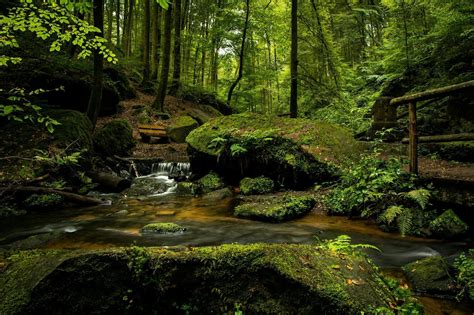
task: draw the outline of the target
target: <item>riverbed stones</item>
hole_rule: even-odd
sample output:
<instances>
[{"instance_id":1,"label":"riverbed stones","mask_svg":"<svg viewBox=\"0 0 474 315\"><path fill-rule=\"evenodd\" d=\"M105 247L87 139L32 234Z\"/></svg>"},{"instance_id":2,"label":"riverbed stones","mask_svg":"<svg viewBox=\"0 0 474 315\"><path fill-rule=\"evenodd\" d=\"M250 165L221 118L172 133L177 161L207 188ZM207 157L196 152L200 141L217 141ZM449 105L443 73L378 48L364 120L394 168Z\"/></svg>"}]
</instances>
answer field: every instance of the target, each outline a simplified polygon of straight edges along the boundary
<instances>
[{"instance_id":1,"label":"riverbed stones","mask_svg":"<svg viewBox=\"0 0 474 315\"><path fill-rule=\"evenodd\" d=\"M291 119L261 115L252 113L241 114L219 117L211 120L202 126L192 131L186 139L193 172L203 174L213 169L230 181L237 183L244 177L257 177L263 175L287 187L302 188L308 187L315 182L322 182L334 178L338 173L338 169L341 164L351 161L358 151L358 144L347 129L324 122L302 119Z\"/></svg>"},{"instance_id":2,"label":"riverbed stones","mask_svg":"<svg viewBox=\"0 0 474 315\"><path fill-rule=\"evenodd\" d=\"M446 211L437 218L430 223L430 229L433 234L437 237L445 239L449 239L458 238L466 234L469 228L469 226L465 223L450 209Z\"/></svg>"},{"instance_id":3,"label":"riverbed stones","mask_svg":"<svg viewBox=\"0 0 474 315\"><path fill-rule=\"evenodd\" d=\"M276 223L286 221L300 217L309 212L314 207L316 203L315 199L311 196L277 195L279 196L270 196L255 198L246 201L234 208L234 215L243 218L265 221Z\"/></svg>"},{"instance_id":4,"label":"riverbed stones","mask_svg":"<svg viewBox=\"0 0 474 315\"><path fill-rule=\"evenodd\" d=\"M160 222L158 223L152 223L145 226L141 229L142 234L143 233L165 234L171 234L180 233L184 232L187 229L175 223L167 222Z\"/></svg>"},{"instance_id":5,"label":"riverbed stones","mask_svg":"<svg viewBox=\"0 0 474 315\"><path fill-rule=\"evenodd\" d=\"M18 252L6 259L7 269L0 276L0 314L36 313L40 314L63 313L87 314L92 313L181 313L184 307L196 313L220 313L224 310L234 310L237 304L245 314L356 314L395 304L388 289L381 280L377 270L362 257L335 253L320 247L309 245L279 245L258 244L254 245L227 245L191 249L131 248L98 251L76 250L42 250ZM332 268L347 265L354 266L350 268ZM356 279L357 285L349 280Z\"/></svg>"},{"instance_id":6,"label":"riverbed stones","mask_svg":"<svg viewBox=\"0 0 474 315\"><path fill-rule=\"evenodd\" d=\"M198 121L187 115L179 116L172 119L169 125L166 130L168 136L173 142L180 143L185 143L186 138L192 130L196 129L199 125Z\"/></svg>"}]
</instances>

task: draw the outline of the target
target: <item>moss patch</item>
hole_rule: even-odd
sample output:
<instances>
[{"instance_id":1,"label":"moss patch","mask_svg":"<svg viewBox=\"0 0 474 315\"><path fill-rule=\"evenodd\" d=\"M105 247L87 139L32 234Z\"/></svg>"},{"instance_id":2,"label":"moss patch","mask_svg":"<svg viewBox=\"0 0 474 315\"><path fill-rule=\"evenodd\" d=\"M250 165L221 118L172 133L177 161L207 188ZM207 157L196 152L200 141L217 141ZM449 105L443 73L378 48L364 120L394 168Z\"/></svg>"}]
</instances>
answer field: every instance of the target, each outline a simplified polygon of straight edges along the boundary
<instances>
[{"instance_id":1,"label":"moss patch","mask_svg":"<svg viewBox=\"0 0 474 315\"><path fill-rule=\"evenodd\" d=\"M55 131L53 134L55 144L60 147L66 147L74 143L73 148L91 150L92 148L92 132L93 128L91 122L85 114L72 110L52 110L45 113L45 114L58 121L61 125L55 126Z\"/></svg>"},{"instance_id":2,"label":"moss patch","mask_svg":"<svg viewBox=\"0 0 474 315\"><path fill-rule=\"evenodd\" d=\"M210 173L198 180L197 183L199 187L199 192L202 193L208 193L213 191L218 190L224 187L224 184L221 178L216 173L212 172L210 172Z\"/></svg>"},{"instance_id":3,"label":"moss patch","mask_svg":"<svg viewBox=\"0 0 474 315\"><path fill-rule=\"evenodd\" d=\"M142 234L143 233L147 233L166 234L170 234L183 232L187 229L175 223L153 223L145 226L141 229Z\"/></svg>"},{"instance_id":4,"label":"moss patch","mask_svg":"<svg viewBox=\"0 0 474 315\"><path fill-rule=\"evenodd\" d=\"M105 155L114 155L125 156L129 155L129 151L136 145L136 143L133 137L133 133L132 128L129 123L125 120L115 120L107 124L99 130L94 134L94 149L98 152Z\"/></svg>"},{"instance_id":5,"label":"moss patch","mask_svg":"<svg viewBox=\"0 0 474 315\"><path fill-rule=\"evenodd\" d=\"M446 239L450 239L462 236L466 234L469 228L469 226L465 223L455 214L453 210L447 210L437 218L431 222L429 226L431 231L435 236Z\"/></svg>"},{"instance_id":6,"label":"moss patch","mask_svg":"<svg viewBox=\"0 0 474 315\"><path fill-rule=\"evenodd\" d=\"M319 247L308 245L279 245L255 244L251 245L226 245L213 247L173 250L137 248L99 252L52 251L48 250L22 253L14 259L10 259L6 273L0 273L0 285L0 292L0 309L2 314L19 313L167 313L223 313L234 312L237 304L244 313L253 314L353 314L388 306L391 301L389 289L382 282L377 271L363 257L335 253Z\"/></svg>"},{"instance_id":7,"label":"moss patch","mask_svg":"<svg viewBox=\"0 0 474 315\"><path fill-rule=\"evenodd\" d=\"M255 178L245 178L240 181L240 187L241 193L245 195L260 194L264 194L272 192L274 188L274 182L270 179L263 176Z\"/></svg>"},{"instance_id":8,"label":"moss patch","mask_svg":"<svg viewBox=\"0 0 474 315\"><path fill-rule=\"evenodd\" d=\"M179 116L172 119L169 126L167 128L167 133L169 138L173 141L179 143L184 143L187 137L192 130L196 129L199 125L196 120L189 116L185 115L186 116Z\"/></svg>"},{"instance_id":9,"label":"moss patch","mask_svg":"<svg viewBox=\"0 0 474 315\"><path fill-rule=\"evenodd\" d=\"M63 205L64 201L63 197L57 194L52 193L50 194L33 194L23 201L24 206L29 210L52 210Z\"/></svg>"},{"instance_id":10,"label":"moss patch","mask_svg":"<svg viewBox=\"0 0 474 315\"><path fill-rule=\"evenodd\" d=\"M316 202L314 198L309 196L275 196L272 197L257 199L257 201L241 204L234 209L234 214L239 217L265 221L274 222L280 222L290 220L301 216L307 213L315 206Z\"/></svg>"}]
</instances>

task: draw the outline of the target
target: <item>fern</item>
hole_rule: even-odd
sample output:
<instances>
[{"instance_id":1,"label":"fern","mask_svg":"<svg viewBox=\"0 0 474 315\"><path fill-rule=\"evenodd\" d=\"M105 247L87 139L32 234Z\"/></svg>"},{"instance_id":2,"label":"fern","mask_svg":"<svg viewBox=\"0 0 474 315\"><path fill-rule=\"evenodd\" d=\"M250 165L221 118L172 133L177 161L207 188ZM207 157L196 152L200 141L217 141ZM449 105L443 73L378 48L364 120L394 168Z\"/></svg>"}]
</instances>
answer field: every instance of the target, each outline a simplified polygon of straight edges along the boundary
<instances>
[{"instance_id":1,"label":"fern","mask_svg":"<svg viewBox=\"0 0 474 315\"><path fill-rule=\"evenodd\" d=\"M246 153L247 151L248 150L241 145L239 144L232 144L230 148L231 154L231 156L235 157L240 156Z\"/></svg>"},{"instance_id":2,"label":"fern","mask_svg":"<svg viewBox=\"0 0 474 315\"><path fill-rule=\"evenodd\" d=\"M380 251L376 246L368 244L352 244L351 236L345 235L340 235L332 240L327 240L321 243L319 246L321 248L327 249L333 252L340 253L349 254L353 254L358 249L372 249Z\"/></svg>"},{"instance_id":3,"label":"fern","mask_svg":"<svg viewBox=\"0 0 474 315\"><path fill-rule=\"evenodd\" d=\"M397 221L399 230L402 236L404 236L408 234L411 230L413 225L413 214L411 210L407 208L405 208L405 209L399 216Z\"/></svg>"},{"instance_id":4,"label":"fern","mask_svg":"<svg viewBox=\"0 0 474 315\"><path fill-rule=\"evenodd\" d=\"M420 189L416 190L413 190L405 194L408 198L414 201L424 210L429 203L429 200L431 196L431 192L429 190L425 189Z\"/></svg>"},{"instance_id":5,"label":"fern","mask_svg":"<svg viewBox=\"0 0 474 315\"><path fill-rule=\"evenodd\" d=\"M386 223L388 224L392 223L395 219L405 211L405 208L402 206L394 205L385 210L385 212L379 217L381 221Z\"/></svg>"}]
</instances>

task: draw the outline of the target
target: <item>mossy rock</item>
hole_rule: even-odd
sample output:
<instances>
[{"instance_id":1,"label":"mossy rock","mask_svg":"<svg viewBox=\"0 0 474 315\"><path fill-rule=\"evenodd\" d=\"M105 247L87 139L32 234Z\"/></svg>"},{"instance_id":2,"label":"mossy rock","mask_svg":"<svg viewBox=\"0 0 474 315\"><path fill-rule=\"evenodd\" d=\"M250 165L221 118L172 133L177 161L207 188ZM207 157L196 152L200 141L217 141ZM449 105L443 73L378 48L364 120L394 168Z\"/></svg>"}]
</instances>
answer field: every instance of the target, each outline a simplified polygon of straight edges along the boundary
<instances>
[{"instance_id":1,"label":"mossy rock","mask_svg":"<svg viewBox=\"0 0 474 315\"><path fill-rule=\"evenodd\" d=\"M104 155L111 156L115 155L122 156L126 156L130 154L130 150L136 145L133 135L132 127L130 125L127 120L114 120L105 125L94 134L94 149L98 152Z\"/></svg>"},{"instance_id":2,"label":"mossy rock","mask_svg":"<svg viewBox=\"0 0 474 315\"><path fill-rule=\"evenodd\" d=\"M466 234L470 227L464 222L455 214L453 210L447 210L437 218L430 223L429 227L432 233L437 237L445 239L449 239L458 238Z\"/></svg>"},{"instance_id":3,"label":"mossy rock","mask_svg":"<svg viewBox=\"0 0 474 315\"><path fill-rule=\"evenodd\" d=\"M64 198L60 195L53 193L48 194L33 194L23 201L23 204L27 210L55 210L56 208L61 207L64 203Z\"/></svg>"},{"instance_id":4,"label":"mossy rock","mask_svg":"<svg viewBox=\"0 0 474 315\"><path fill-rule=\"evenodd\" d=\"M78 150L91 150L93 145L92 136L93 126L89 119L85 114L72 110L50 110L45 112L46 115L58 121L61 125L54 126L54 131L53 136L55 145L64 148L69 146Z\"/></svg>"},{"instance_id":5,"label":"mossy rock","mask_svg":"<svg viewBox=\"0 0 474 315\"><path fill-rule=\"evenodd\" d=\"M245 314L355 314L366 312L395 303L376 269L362 257L336 253L311 245L281 245L256 244L252 245L225 245L214 247L169 250L160 248L145 249L141 248L107 250L98 252L44 250L21 252L6 259L7 269L0 276L0 314L35 313L39 314L140 313L155 313L170 314L187 312L193 314L234 312L237 304ZM347 280L357 280L356 285Z\"/></svg>"},{"instance_id":6,"label":"mossy rock","mask_svg":"<svg viewBox=\"0 0 474 315\"><path fill-rule=\"evenodd\" d=\"M177 194L183 196L193 196L199 193L199 185L195 183L191 182L178 182L177 186L176 191Z\"/></svg>"},{"instance_id":7,"label":"mossy rock","mask_svg":"<svg viewBox=\"0 0 474 315\"><path fill-rule=\"evenodd\" d=\"M315 206L316 202L314 198L310 196L286 196L278 196L259 199L253 202L244 203L235 207L234 214L239 217L277 223L300 217L309 212Z\"/></svg>"},{"instance_id":8,"label":"mossy rock","mask_svg":"<svg viewBox=\"0 0 474 315\"><path fill-rule=\"evenodd\" d=\"M185 143L187 137L191 131L197 128L199 124L196 120L189 116L185 115L186 116L182 116L176 117L172 119L170 124L167 128L167 134L169 138L173 141L177 143Z\"/></svg>"},{"instance_id":9,"label":"mossy rock","mask_svg":"<svg viewBox=\"0 0 474 315\"><path fill-rule=\"evenodd\" d=\"M196 182L199 188L199 193L205 194L217 190L224 188L225 185L220 176L213 172L210 172L210 173L206 175L200 179Z\"/></svg>"},{"instance_id":10,"label":"mossy rock","mask_svg":"<svg viewBox=\"0 0 474 315\"><path fill-rule=\"evenodd\" d=\"M408 264L403 267L403 270L410 284L412 285L413 289L416 293L443 296L452 296L456 295L455 284L453 278L450 273L450 265L440 256L432 256Z\"/></svg>"},{"instance_id":11,"label":"mossy rock","mask_svg":"<svg viewBox=\"0 0 474 315\"><path fill-rule=\"evenodd\" d=\"M212 168L232 182L238 183L243 177L257 177L263 175L288 187L305 188L317 181L324 181L334 178L342 164L350 162L359 150L358 144L353 138L350 132L344 128L323 122L304 119L292 119L249 113L218 117L191 132L186 140L189 145L188 149L194 173L204 173Z\"/></svg>"},{"instance_id":12,"label":"mossy rock","mask_svg":"<svg viewBox=\"0 0 474 315\"><path fill-rule=\"evenodd\" d=\"M160 222L161 223L152 223L145 226L141 229L141 232L144 233L167 234L171 234L184 232L187 229L175 223L167 223L169 222L164 223Z\"/></svg>"},{"instance_id":13,"label":"mossy rock","mask_svg":"<svg viewBox=\"0 0 474 315\"><path fill-rule=\"evenodd\" d=\"M264 194L272 192L274 189L274 181L261 175L261 177L251 178L246 177L240 181L240 190L243 195Z\"/></svg>"}]
</instances>

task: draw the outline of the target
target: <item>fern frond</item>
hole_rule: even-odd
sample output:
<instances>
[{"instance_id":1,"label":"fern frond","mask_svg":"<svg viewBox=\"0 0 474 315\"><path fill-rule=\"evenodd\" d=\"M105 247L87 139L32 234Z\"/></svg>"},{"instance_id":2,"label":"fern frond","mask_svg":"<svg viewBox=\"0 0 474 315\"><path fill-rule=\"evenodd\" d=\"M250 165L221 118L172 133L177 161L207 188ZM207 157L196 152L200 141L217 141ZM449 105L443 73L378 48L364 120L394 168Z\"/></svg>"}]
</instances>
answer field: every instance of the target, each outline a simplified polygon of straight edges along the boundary
<instances>
[{"instance_id":1,"label":"fern frond","mask_svg":"<svg viewBox=\"0 0 474 315\"><path fill-rule=\"evenodd\" d=\"M403 236L407 235L411 230L413 225L413 214L411 210L407 208L404 208L404 210L399 216L397 221L398 223L398 227L401 234Z\"/></svg>"},{"instance_id":2,"label":"fern frond","mask_svg":"<svg viewBox=\"0 0 474 315\"><path fill-rule=\"evenodd\" d=\"M402 206L394 205L396 206L392 206L385 210L385 212L380 216L380 220L388 224L392 223L395 219L405 211L405 208Z\"/></svg>"},{"instance_id":3,"label":"fern frond","mask_svg":"<svg viewBox=\"0 0 474 315\"><path fill-rule=\"evenodd\" d=\"M413 190L405 194L410 199L414 201L424 210L429 203L429 200L431 196L431 192L429 190L425 189L420 189L416 190Z\"/></svg>"}]
</instances>

